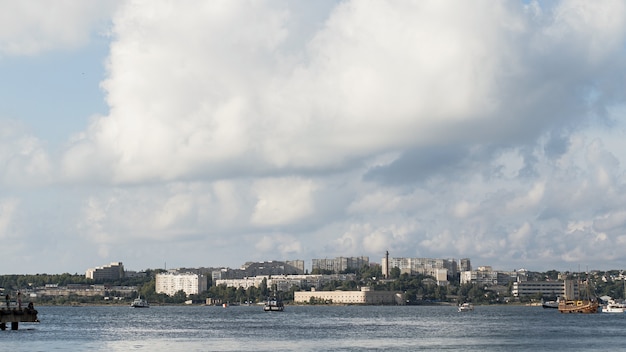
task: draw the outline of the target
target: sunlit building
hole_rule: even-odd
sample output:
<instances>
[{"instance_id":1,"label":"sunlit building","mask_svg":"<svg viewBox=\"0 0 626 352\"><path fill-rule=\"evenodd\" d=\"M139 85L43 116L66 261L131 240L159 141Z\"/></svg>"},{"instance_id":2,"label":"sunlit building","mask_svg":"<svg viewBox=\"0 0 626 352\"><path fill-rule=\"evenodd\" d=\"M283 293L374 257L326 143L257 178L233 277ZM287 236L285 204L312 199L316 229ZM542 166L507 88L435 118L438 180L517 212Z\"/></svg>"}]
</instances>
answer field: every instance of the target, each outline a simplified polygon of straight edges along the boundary
<instances>
[{"instance_id":1,"label":"sunlit building","mask_svg":"<svg viewBox=\"0 0 626 352\"><path fill-rule=\"evenodd\" d=\"M124 277L124 268L122 262L112 262L111 264L94 268L87 269L85 277L93 280L97 282L116 280Z\"/></svg>"},{"instance_id":2,"label":"sunlit building","mask_svg":"<svg viewBox=\"0 0 626 352\"><path fill-rule=\"evenodd\" d=\"M163 293L172 296L179 291L184 291L187 295L196 294L207 290L207 279L203 274L189 273L180 273L171 272L167 273L156 274L155 289L157 293Z\"/></svg>"}]
</instances>

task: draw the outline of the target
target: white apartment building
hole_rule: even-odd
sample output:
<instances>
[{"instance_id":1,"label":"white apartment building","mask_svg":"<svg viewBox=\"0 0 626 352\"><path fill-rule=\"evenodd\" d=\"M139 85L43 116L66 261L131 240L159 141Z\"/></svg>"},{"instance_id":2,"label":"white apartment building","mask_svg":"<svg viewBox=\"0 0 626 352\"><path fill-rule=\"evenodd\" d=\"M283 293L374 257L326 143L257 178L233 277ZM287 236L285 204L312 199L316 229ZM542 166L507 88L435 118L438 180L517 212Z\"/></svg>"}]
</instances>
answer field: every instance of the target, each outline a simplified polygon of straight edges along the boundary
<instances>
[{"instance_id":1,"label":"white apartment building","mask_svg":"<svg viewBox=\"0 0 626 352\"><path fill-rule=\"evenodd\" d=\"M157 293L164 293L172 297L177 292L182 290L188 295L200 293L207 290L207 280L204 275L191 273L175 273L172 272L168 273L161 273L156 275L155 289Z\"/></svg>"}]
</instances>

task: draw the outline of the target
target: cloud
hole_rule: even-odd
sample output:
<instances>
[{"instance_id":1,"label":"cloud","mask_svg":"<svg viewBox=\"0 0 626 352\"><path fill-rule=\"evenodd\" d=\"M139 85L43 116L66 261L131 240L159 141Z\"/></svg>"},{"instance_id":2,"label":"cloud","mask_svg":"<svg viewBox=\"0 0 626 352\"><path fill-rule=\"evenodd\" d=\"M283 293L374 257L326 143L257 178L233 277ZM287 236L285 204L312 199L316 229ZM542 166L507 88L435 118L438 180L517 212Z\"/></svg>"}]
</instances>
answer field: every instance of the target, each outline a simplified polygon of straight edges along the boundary
<instances>
[{"instance_id":1,"label":"cloud","mask_svg":"<svg viewBox=\"0 0 626 352\"><path fill-rule=\"evenodd\" d=\"M40 176L48 183L74 189L72 209L81 216L67 220L70 234L94 247L102 258L121 253L138 260L145 256L183 260L208 254L215 265L222 261L261 259L273 251L267 243L279 243L279 254L308 258L347 255L381 256L388 249L392 256L469 257L488 265L526 266L528 261L550 263L604 259L599 254L624 239L620 230L625 204L623 136L625 5L618 1L519 2L359 1L296 3L285 1L121 2L112 14L110 52L106 62L107 78L101 83L110 110L105 115L92 117L86 129L70 138L60 158L46 151L46 144L23 133L1 134L0 160L8 166L0 172L5 181L35 184ZM78 45L83 39L47 31L56 38L49 48ZM72 28L93 28L97 17L89 8L81 9L85 22L67 21ZM10 49L13 56L50 49L37 42L34 48ZM145 248L128 247L127 243L149 243ZM27 18L38 19L37 10Z\"/></svg>"},{"instance_id":2,"label":"cloud","mask_svg":"<svg viewBox=\"0 0 626 352\"><path fill-rule=\"evenodd\" d=\"M4 120L0 120L0 165L4 165L0 170L0 184L22 187L39 186L49 184L54 178L54 166L48 151L46 149L45 143L30 135L22 125L14 121Z\"/></svg>"},{"instance_id":3,"label":"cloud","mask_svg":"<svg viewBox=\"0 0 626 352\"><path fill-rule=\"evenodd\" d=\"M0 5L0 21L3 25L0 29L0 59L4 56L30 56L57 49L71 49L85 44L89 39L92 31L105 28L103 24L114 10L118 1L99 1L95 0L77 1L60 0L53 3L35 0L19 1L1 0Z\"/></svg>"},{"instance_id":4,"label":"cloud","mask_svg":"<svg viewBox=\"0 0 626 352\"><path fill-rule=\"evenodd\" d=\"M314 209L312 194L316 188L314 184L310 181L291 178L283 178L279 179L266 179L258 181L253 185L253 191L257 194L258 200L251 220L253 224L264 226L265 225L278 225L289 224L299 220L307 216L313 215Z\"/></svg>"},{"instance_id":5,"label":"cloud","mask_svg":"<svg viewBox=\"0 0 626 352\"><path fill-rule=\"evenodd\" d=\"M14 198L10 198L6 199L0 198L0 239L6 240L16 237L15 229L13 225L14 219L17 209L19 205L19 200Z\"/></svg>"}]
</instances>

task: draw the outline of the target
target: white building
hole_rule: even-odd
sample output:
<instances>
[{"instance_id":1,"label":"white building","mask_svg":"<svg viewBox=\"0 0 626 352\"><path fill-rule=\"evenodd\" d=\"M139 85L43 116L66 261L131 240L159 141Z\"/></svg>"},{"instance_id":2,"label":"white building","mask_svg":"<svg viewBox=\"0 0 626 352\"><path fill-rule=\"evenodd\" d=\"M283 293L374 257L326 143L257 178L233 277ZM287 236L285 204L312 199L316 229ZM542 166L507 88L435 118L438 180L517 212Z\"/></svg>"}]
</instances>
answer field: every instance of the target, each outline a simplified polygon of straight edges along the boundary
<instances>
[{"instance_id":1,"label":"white building","mask_svg":"<svg viewBox=\"0 0 626 352\"><path fill-rule=\"evenodd\" d=\"M338 290L334 291L317 291L313 289L310 291L300 291L294 292L294 302L299 303L308 303L313 299L319 302L326 302L334 304L395 304L404 305L403 293L388 291L374 291L367 287L363 287L358 291L342 291Z\"/></svg>"},{"instance_id":2,"label":"white building","mask_svg":"<svg viewBox=\"0 0 626 352\"><path fill-rule=\"evenodd\" d=\"M172 297L177 292L182 290L188 295L200 293L207 290L207 280L204 275L192 273L175 273L172 272L168 273L161 273L156 275L155 289L157 293L164 293Z\"/></svg>"}]
</instances>

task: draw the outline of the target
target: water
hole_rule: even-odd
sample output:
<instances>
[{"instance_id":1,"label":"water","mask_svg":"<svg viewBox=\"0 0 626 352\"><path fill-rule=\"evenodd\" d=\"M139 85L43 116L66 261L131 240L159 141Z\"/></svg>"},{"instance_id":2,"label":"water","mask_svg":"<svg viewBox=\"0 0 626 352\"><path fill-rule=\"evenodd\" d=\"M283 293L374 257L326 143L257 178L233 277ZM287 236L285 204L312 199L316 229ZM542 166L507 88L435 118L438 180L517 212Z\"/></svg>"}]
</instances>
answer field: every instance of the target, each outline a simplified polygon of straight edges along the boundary
<instances>
[{"instance_id":1,"label":"water","mask_svg":"<svg viewBox=\"0 0 626 352\"><path fill-rule=\"evenodd\" d=\"M287 306L284 312L265 313L260 306L232 306L227 308L203 306L154 306L148 309L134 309L127 307L49 307L39 306L39 324L22 323L17 331L0 331L0 350L5 351L381 351L535 351L559 350L578 351L626 351L626 314L611 314L603 313L587 315L561 314L556 310L537 307L505 306L477 306L473 312L460 313L452 306Z\"/></svg>"}]
</instances>

